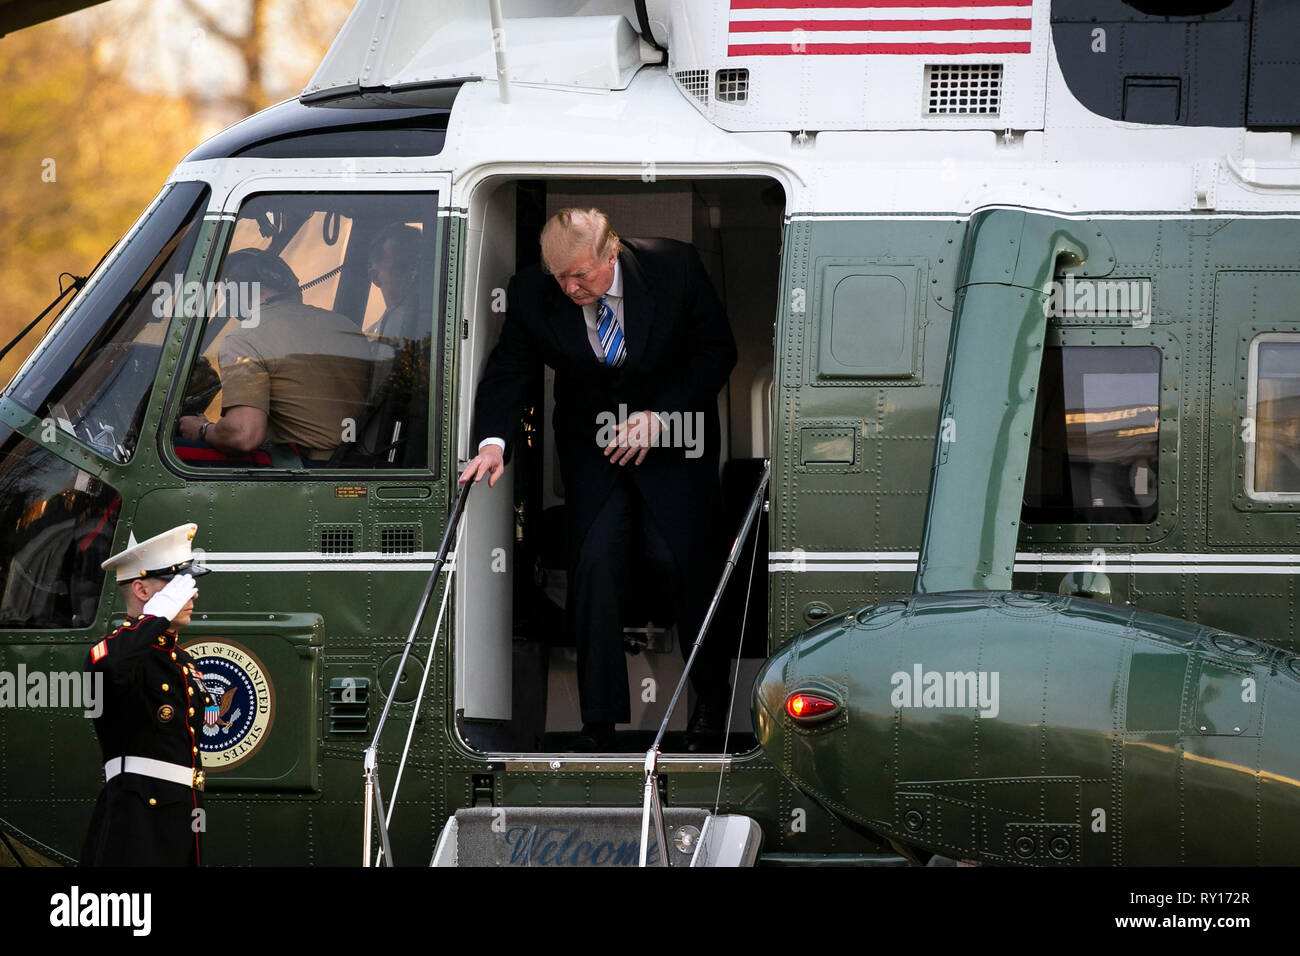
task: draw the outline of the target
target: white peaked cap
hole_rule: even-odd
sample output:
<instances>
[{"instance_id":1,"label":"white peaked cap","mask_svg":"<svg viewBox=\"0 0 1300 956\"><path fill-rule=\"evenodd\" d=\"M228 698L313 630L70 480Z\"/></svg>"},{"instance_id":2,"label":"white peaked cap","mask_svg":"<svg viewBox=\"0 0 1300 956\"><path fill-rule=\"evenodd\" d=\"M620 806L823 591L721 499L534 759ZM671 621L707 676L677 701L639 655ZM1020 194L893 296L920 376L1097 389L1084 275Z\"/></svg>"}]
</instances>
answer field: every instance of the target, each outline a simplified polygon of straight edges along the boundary
<instances>
[{"instance_id":1,"label":"white peaked cap","mask_svg":"<svg viewBox=\"0 0 1300 956\"><path fill-rule=\"evenodd\" d=\"M197 524L187 523L152 537L142 542L136 542L133 531L129 536L127 545L122 551L102 563L102 569L115 571L117 583L148 577L159 578L169 578L178 574L186 573L197 575L208 573L208 569L193 566L192 542L197 532Z\"/></svg>"}]
</instances>

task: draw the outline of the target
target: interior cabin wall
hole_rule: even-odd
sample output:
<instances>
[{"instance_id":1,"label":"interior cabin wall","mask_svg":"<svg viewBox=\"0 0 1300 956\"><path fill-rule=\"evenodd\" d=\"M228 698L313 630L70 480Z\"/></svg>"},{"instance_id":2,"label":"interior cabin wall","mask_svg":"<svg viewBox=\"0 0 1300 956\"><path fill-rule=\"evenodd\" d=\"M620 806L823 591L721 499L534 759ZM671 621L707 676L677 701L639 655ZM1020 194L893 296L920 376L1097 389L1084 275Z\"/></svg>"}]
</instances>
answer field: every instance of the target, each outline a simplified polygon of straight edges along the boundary
<instances>
[{"instance_id":1,"label":"interior cabin wall","mask_svg":"<svg viewBox=\"0 0 1300 956\"><path fill-rule=\"evenodd\" d=\"M729 385L729 417L725 423L724 439L731 459L760 459L770 457L773 368L772 351L776 306L775 297L779 287L782 230L773 228L774 208L778 217L782 201L777 186L764 186L754 198L753 183L709 183L703 188L708 201L695 204L695 242L718 289L723 291L739 354Z\"/></svg>"}]
</instances>

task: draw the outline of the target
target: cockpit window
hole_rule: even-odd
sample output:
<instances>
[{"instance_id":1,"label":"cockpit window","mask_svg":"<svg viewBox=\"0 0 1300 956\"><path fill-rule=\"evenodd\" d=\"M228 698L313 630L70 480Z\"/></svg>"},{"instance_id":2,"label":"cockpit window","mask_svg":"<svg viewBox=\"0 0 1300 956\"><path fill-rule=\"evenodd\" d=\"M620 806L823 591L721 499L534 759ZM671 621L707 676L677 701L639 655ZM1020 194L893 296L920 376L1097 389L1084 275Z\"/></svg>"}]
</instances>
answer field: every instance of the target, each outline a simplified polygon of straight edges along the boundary
<instances>
[{"instance_id":1,"label":"cockpit window","mask_svg":"<svg viewBox=\"0 0 1300 956\"><path fill-rule=\"evenodd\" d=\"M109 557L115 528L120 512L120 497L113 488L48 451L38 443L10 432L0 452L0 628L85 628L94 622L105 573L99 565Z\"/></svg>"},{"instance_id":2,"label":"cockpit window","mask_svg":"<svg viewBox=\"0 0 1300 956\"><path fill-rule=\"evenodd\" d=\"M1028 465L1023 520L1033 523L1151 523L1158 515L1158 488L1161 351L1154 347L1058 347L1044 352Z\"/></svg>"},{"instance_id":3,"label":"cockpit window","mask_svg":"<svg viewBox=\"0 0 1300 956\"><path fill-rule=\"evenodd\" d=\"M173 441L177 458L194 467L350 470L429 467L428 441L430 364L439 289L437 196L432 193L302 193L251 195L240 210L219 274L200 349L187 383Z\"/></svg>"},{"instance_id":4,"label":"cockpit window","mask_svg":"<svg viewBox=\"0 0 1300 956\"><path fill-rule=\"evenodd\" d=\"M19 404L108 459L122 463L131 458L171 317L176 276L183 276L194 248L209 190L205 184L188 182L170 185L141 227L89 288L84 299L65 317L47 345L16 380L10 394Z\"/></svg>"}]
</instances>

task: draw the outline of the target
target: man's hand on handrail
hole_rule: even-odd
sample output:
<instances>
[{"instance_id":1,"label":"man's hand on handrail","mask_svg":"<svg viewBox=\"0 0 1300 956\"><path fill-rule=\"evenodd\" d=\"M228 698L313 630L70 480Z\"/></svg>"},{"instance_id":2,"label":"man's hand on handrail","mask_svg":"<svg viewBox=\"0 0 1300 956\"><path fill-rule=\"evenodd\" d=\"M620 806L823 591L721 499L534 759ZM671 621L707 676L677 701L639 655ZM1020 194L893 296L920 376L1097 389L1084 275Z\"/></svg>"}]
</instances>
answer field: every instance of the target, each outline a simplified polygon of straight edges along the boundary
<instances>
[{"instance_id":1,"label":"man's hand on handrail","mask_svg":"<svg viewBox=\"0 0 1300 956\"><path fill-rule=\"evenodd\" d=\"M478 482L487 473L489 486L493 488L504 472L504 459L503 450L494 444L484 444L480 449L478 455L469 461L459 478L459 483L470 481Z\"/></svg>"}]
</instances>

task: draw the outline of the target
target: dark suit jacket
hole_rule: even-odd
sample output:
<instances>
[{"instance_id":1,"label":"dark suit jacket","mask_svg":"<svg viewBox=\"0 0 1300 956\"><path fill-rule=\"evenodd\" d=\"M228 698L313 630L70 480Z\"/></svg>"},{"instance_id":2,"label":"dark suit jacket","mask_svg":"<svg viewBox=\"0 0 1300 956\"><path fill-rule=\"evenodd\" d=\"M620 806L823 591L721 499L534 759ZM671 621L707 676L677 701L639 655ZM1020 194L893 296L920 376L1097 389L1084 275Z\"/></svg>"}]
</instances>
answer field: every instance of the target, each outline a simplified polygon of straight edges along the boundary
<instances>
[{"instance_id":1,"label":"dark suit jacket","mask_svg":"<svg viewBox=\"0 0 1300 956\"><path fill-rule=\"evenodd\" d=\"M581 310L537 264L513 276L507 290L508 314L498 343L490 355L476 395L473 446L489 436L511 441L529 390L545 363L555 370L554 432L566 495L566 515L571 559L621 471L628 472L684 572L708 551L717 515L720 435L716 399L736 362L737 352L726 315L694 246L673 239L623 239L619 256L624 284L624 320L627 356L622 368L610 369L594 354ZM597 442L602 411L617 414L622 403L629 414L639 411L699 413L703 424L702 454L690 459L682 447L652 447L641 465L612 465Z\"/></svg>"}]
</instances>

